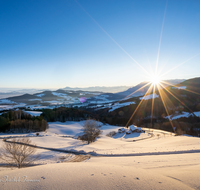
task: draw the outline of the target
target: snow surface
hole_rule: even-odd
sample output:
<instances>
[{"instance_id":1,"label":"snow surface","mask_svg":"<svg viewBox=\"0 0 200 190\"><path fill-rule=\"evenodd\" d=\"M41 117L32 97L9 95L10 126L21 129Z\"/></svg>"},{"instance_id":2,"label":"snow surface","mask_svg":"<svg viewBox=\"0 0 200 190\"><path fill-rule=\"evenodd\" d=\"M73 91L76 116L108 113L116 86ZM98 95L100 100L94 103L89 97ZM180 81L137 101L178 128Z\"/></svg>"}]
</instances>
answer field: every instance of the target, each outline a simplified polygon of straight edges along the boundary
<instances>
[{"instance_id":1,"label":"snow surface","mask_svg":"<svg viewBox=\"0 0 200 190\"><path fill-rule=\"evenodd\" d=\"M188 118L189 116L193 116L193 114L188 112L182 112L182 114L174 115L166 116L166 118L170 118L172 120L184 117ZM196 112L193 113L198 117L200 117L200 111Z\"/></svg>"},{"instance_id":2,"label":"snow surface","mask_svg":"<svg viewBox=\"0 0 200 190\"><path fill-rule=\"evenodd\" d=\"M186 89L188 87L184 86L180 86L178 87L173 87L171 88L178 89Z\"/></svg>"},{"instance_id":3,"label":"snow surface","mask_svg":"<svg viewBox=\"0 0 200 190\"><path fill-rule=\"evenodd\" d=\"M153 94L147 95L143 97L140 98L140 100L144 99L145 100L153 99L154 98L158 98L160 96L155 93Z\"/></svg>"},{"instance_id":4,"label":"snow surface","mask_svg":"<svg viewBox=\"0 0 200 190\"><path fill-rule=\"evenodd\" d=\"M138 129L138 130L142 130L141 127L137 127L136 125L132 125L128 127L132 130L132 131Z\"/></svg>"},{"instance_id":5,"label":"snow surface","mask_svg":"<svg viewBox=\"0 0 200 190\"><path fill-rule=\"evenodd\" d=\"M42 113L43 112L37 111L22 111L29 114L33 116L40 116Z\"/></svg>"},{"instance_id":6,"label":"snow surface","mask_svg":"<svg viewBox=\"0 0 200 190\"><path fill-rule=\"evenodd\" d=\"M41 99L29 99L29 101L41 101Z\"/></svg>"},{"instance_id":7,"label":"snow surface","mask_svg":"<svg viewBox=\"0 0 200 190\"><path fill-rule=\"evenodd\" d=\"M0 104L14 104L16 103L12 101L7 99L1 99L0 102Z\"/></svg>"},{"instance_id":8,"label":"snow surface","mask_svg":"<svg viewBox=\"0 0 200 190\"><path fill-rule=\"evenodd\" d=\"M66 97L68 95L66 94L54 92L51 93L55 96L62 97Z\"/></svg>"},{"instance_id":9,"label":"snow surface","mask_svg":"<svg viewBox=\"0 0 200 190\"><path fill-rule=\"evenodd\" d=\"M57 152L46 149L37 149L37 154L41 154L41 159L35 163L43 165L20 169L3 167L0 168L0 189L23 189L66 189L67 186L71 189L161 189L198 189L200 182L199 178L200 174L200 138L185 136L177 136L165 131L141 128L147 132L140 133L152 138L144 139L141 135L139 141L129 141L125 138L114 138L105 136L112 131L118 132L119 126L104 125L100 128L104 131L95 142L88 144L74 138L82 133L82 127L85 121L75 122L69 121L64 123L58 122L53 122L49 123L49 129L45 132L39 132L39 137L33 137L36 133L22 134L10 134L0 133L0 137L3 138L10 136L29 136L33 143L44 148L54 148L64 150L73 150L89 152L95 152L101 156L97 157L93 156L83 162L75 162L71 161L74 157L78 161L82 157L61 152ZM5 182L6 177L17 180L19 177L22 181L26 175L27 179L36 181L28 182L11 182ZM2 146L3 141L0 139L0 146ZM148 134L154 134L153 138ZM132 128L136 128L134 125Z\"/></svg>"},{"instance_id":10,"label":"snow surface","mask_svg":"<svg viewBox=\"0 0 200 190\"><path fill-rule=\"evenodd\" d=\"M21 104L13 105L0 105L0 111L13 109L23 107L27 105L23 103L19 103Z\"/></svg>"},{"instance_id":11,"label":"snow surface","mask_svg":"<svg viewBox=\"0 0 200 190\"><path fill-rule=\"evenodd\" d=\"M173 136L173 134L159 130L148 131L149 129L144 133L132 133L136 134L137 140L142 139L149 137L149 133L153 133L155 136L146 140L136 143L129 143L125 141L130 140L134 140L134 135L129 135L118 137L109 137L105 136L110 132L113 131L117 132L120 127L119 126L103 125L100 129L104 131L99 138L95 142L88 145L87 143L75 139L82 133L82 126L84 125L84 121L77 122L69 121L64 123L58 122L49 122L49 129L45 132L40 132L41 137L35 138L31 137L34 143L40 146L47 147L58 148L66 150L74 149L78 151L83 150L87 152L94 151L99 154L115 154L148 153L167 152L171 151L172 152L182 150L182 151L200 149L200 139L183 136ZM0 137L9 137L15 135L1 133ZM32 135L35 133L30 133L28 134L22 134L26 136ZM157 138L157 134L161 134L159 135L163 138ZM68 137L74 137L72 138L66 138ZM18 136L19 134L15 134Z\"/></svg>"},{"instance_id":12,"label":"snow surface","mask_svg":"<svg viewBox=\"0 0 200 190\"><path fill-rule=\"evenodd\" d=\"M98 99L107 100L108 97L109 99L109 95L102 94L102 95L95 96L94 98Z\"/></svg>"},{"instance_id":13,"label":"snow surface","mask_svg":"<svg viewBox=\"0 0 200 190\"><path fill-rule=\"evenodd\" d=\"M134 104L136 103L134 102L127 102L123 103L117 103L110 107L112 108L108 111L110 112L122 107L127 106Z\"/></svg>"},{"instance_id":14,"label":"snow surface","mask_svg":"<svg viewBox=\"0 0 200 190\"><path fill-rule=\"evenodd\" d=\"M89 101L90 104L101 104L110 103L116 100L97 100L95 101Z\"/></svg>"},{"instance_id":15,"label":"snow surface","mask_svg":"<svg viewBox=\"0 0 200 190\"><path fill-rule=\"evenodd\" d=\"M102 157L92 158L86 162L72 162L38 166L23 169L3 170L0 172L2 181L0 185L1 190L13 189L18 190L30 189L34 190L39 189L47 189L51 190L56 189L63 190L68 189L72 190L77 189L85 190L92 189L98 190L107 189L114 189L118 190L125 189L135 189L144 190L151 189L158 190L162 189L171 190L179 189L184 190L189 190L196 189L199 185L199 175L200 168L197 161L200 157L198 154L188 155L183 159L183 155L169 156L156 156L134 157L117 157L104 158ZM19 179L19 182L4 182L6 178L11 180L15 178L15 180ZM24 177L28 180L33 180L32 182L28 181L24 181ZM192 159L195 159L192 165L190 164Z\"/></svg>"},{"instance_id":16,"label":"snow surface","mask_svg":"<svg viewBox=\"0 0 200 190\"><path fill-rule=\"evenodd\" d=\"M43 101L46 103L50 103L52 105L63 104L63 101L59 101L54 100L50 101Z\"/></svg>"},{"instance_id":17,"label":"snow surface","mask_svg":"<svg viewBox=\"0 0 200 190\"><path fill-rule=\"evenodd\" d=\"M34 105L28 105L27 108L30 108L32 110L45 109L52 109L55 107L53 106L48 106Z\"/></svg>"},{"instance_id":18,"label":"snow surface","mask_svg":"<svg viewBox=\"0 0 200 190\"><path fill-rule=\"evenodd\" d=\"M50 133L63 135L76 136L80 133L81 133L83 124L84 124L84 121L80 122L71 122L69 121L64 123L58 122L49 122L49 127L48 132Z\"/></svg>"},{"instance_id":19,"label":"snow surface","mask_svg":"<svg viewBox=\"0 0 200 190\"><path fill-rule=\"evenodd\" d=\"M97 100L91 101L89 102L91 103L95 103L93 104L97 103L101 104L102 103L106 103L111 102L114 100L110 100L106 99L109 98L109 95L104 94L100 95L92 97L93 98Z\"/></svg>"},{"instance_id":20,"label":"snow surface","mask_svg":"<svg viewBox=\"0 0 200 190\"><path fill-rule=\"evenodd\" d=\"M42 97L46 95L44 94L40 94L36 95L38 97Z\"/></svg>"},{"instance_id":21,"label":"snow surface","mask_svg":"<svg viewBox=\"0 0 200 190\"><path fill-rule=\"evenodd\" d=\"M11 105L0 105L0 111L12 109L14 107Z\"/></svg>"}]
</instances>

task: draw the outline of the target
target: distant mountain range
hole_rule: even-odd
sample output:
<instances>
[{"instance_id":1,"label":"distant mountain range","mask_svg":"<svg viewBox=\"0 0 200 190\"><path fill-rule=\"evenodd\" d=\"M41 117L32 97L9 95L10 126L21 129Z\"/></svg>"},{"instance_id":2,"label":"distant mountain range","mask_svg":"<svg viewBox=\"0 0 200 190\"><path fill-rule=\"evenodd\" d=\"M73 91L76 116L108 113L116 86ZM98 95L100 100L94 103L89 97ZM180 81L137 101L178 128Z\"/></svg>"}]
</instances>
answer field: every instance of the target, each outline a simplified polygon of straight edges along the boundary
<instances>
[{"instance_id":1,"label":"distant mountain range","mask_svg":"<svg viewBox=\"0 0 200 190\"><path fill-rule=\"evenodd\" d=\"M89 87L83 88L75 87L77 88L66 87L58 90L73 91L87 91L94 92L111 93L115 93L127 90L131 86L118 86L110 87L100 86L97 86L93 87ZM54 91L58 89L50 89L52 90L46 89L29 89L11 88L0 88L0 99L11 97L18 96L25 94L33 94L45 91Z\"/></svg>"},{"instance_id":2,"label":"distant mountain range","mask_svg":"<svg viewBox=\"0 0 200 190\"><path fill-rule=\"evenodd\" d=\"M47 90L48 89L28 89L12 88L0 88L0 99L11 97L15 96L19 96L27 93L30 94L32 94L40 92Z\"/></svg>"},{"instance_id":3,"label":"distant mountain range","mask_svg":"<svg viewBox=\"0 0 200 190\"><path fill-rule=\"evenodd\" d=\"M99 104L100 105L107 104L124 99L127 96L136 91L136 93L129 97L130 98L144 95L149 87L149 85L140 90L138 90L148 82L143 82L130 88L124 86L112 87L98 87L78 88L74 88L66 87L66 88L53 91L48 90L42 91L41 90L33 91L36 89L29 89L28 93L21 94L17 96L5 98L4 99L0 98L0 105L15 105L15 108L19 104L23 106L30 107L31 109L40 108L45 108L43 107L49 108L55 106L67 106L71 105L84 106ZM166 82L176 86L186 86L194 91L200 90L200 78L191 79L187 80L181 79L167 80ZM105 93L101 90L110 91L117 91L124 88L126 89L120 92L114 93ZM84 103L81 103L80 100L81 97L84 97L88 100ZM17 93L23 93L22 89ZM84 90L76 90L78 89L86 89ZM10 96L12 93L10 91ZM36 93L31 93L29 92L34 92ZM90 89L91 91L87 90Z\"/></svg>"},{"instance_id":4,"label":"distant mountain range","mask_svg":"<svg viewBox=\"0 0 200 190\"><path fill-rule=\"evenodd\" d=\"M92 92L111 93L120 93L116 95L122 96L120 95L126 95L133 91L137 90L140 87L146 83L144 82L142 83L140 83L140 84L133 87L127 86L115 86L111 87L99 86L90 87L82 88L76 87L74 88L70 87L66 87L58 90L71 91L87 91ZM56 89L50 89L52 90L46 89L30 89L12 88L0 88L0 99L11 97L18 96L25 94L29 94L33 95L44 91L56 91ZM180 83L184 81L184 79L177 79L173 80L169 80L167 81L174 85ZM136 94L136 96L140 95L140 92Z\"/></svg>"},{"instance_id":5,"label":"distant mountain range","mask_svg":"<svg viewBox=\"0 0 200 190\"><path fill-rule=\"evenodd\" d=\"M84 91L88 91L95 92L95 91L107 93L115 93L119 92L124 91L130 88L130 86L116 86L110 87L100 86L97 86L93 87L88 87L82 88L74 87L76 88L66 87L60 90L70 90L75 91L79 90Z\"/></svg>"},{"instance_id":6,"label":"distant mountain range","mask_svg":"<svg viewBox=\"0 0 200 190\"><path fill-rule=\"evenodd\" d=\"M143 82L133 87L128 89L125 91L117 93L116 95L123 96L121 97L126 96L128 96L134 92L136 91L138 91L131 96L131 97L140 96L144 95L147 91L149 88L151 84L148 85L147 86L147 84L150 82ZM174 85L178 84L186 80L184 79L173 79L169 80L165 80L162 82L170 83L168 84ZM166 87L170 85L164 84L162 85ZM142 87L144 86L146 87L143 88ZM140 90L139 90L141 87L142 89Z\"/></svg>"}]
</instances>

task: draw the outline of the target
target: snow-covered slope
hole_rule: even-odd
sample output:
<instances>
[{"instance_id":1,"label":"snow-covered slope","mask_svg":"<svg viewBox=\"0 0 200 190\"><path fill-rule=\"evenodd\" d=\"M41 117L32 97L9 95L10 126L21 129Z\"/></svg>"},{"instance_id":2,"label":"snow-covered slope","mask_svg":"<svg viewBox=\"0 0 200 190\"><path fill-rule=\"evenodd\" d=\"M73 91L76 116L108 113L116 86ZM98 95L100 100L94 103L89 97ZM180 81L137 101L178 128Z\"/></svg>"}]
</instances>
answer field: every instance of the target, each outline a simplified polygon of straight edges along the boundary
<instances>
[{"instance_id":1,"label":"snow-covered slope","mask_svg":"<svg viewBox=\"0 0 200 190\"><path fill-rule=\"evenodd\" d=\"M67 154L62 152L56 152L46 149L38 149L37 153L41 154L41 160L35 163L43 165L20 169L0 167L0 189L4 190L11 189L21 190L30 189L66 189L67 186L71 189L159 189L197 189L200 185L199 177L200 173L200 166L199 162L200 158L200 144L200 138L181 136L174 136L167 132L159 130L153 130L146 129L147 133L153 133L155 136L149 139L132 142L126 142L125 140L104 136L111 131L117 131L119 127L107 125L102 126L103 134L92 144L88 144L70 137L76 136L80 133L84 122L81 122L70 122L62 123L58 122L50 123L50 128L45 132L40 133L40 137L31 137L32 141L39 146L46 148L53 148L65 150L75 149L87 152L96 152L102 156L88 158L82 162L84 156ZM1 138L9 135L4 134L0 134ZM3 142L1 139L0 145L1 147ZM132 127L134 130L136 127ZM157 135L159 133L159 139Z\"/></svg>"},{"instance_id":2,"label":"snow-covered slope","mask_svg":"<svg viewBox=\"0 0 200 190\"><path fill-rule=\"evenodd\" d=\"M40 116L42 113L43 112L37 111L24 111L24 112L33 116Z\"/></svg>"},{"instance_id":3,"label":"snow-covered slope","mask_svg":"<svg viewBox=\"0 0 200 190\"><path fill-rule=\"evenodd\" d=\"M153 99L154 98L158 98L160 96L155 93L153 94L147 95L143 97L140 98L140 100L144 99L145 100Z\"/></svg>"},{"instance_id":4,"label":"snow-covered slope","mask_svg":"<svg viewBox=\"0 0 200 190\"><path fill-rule=\"evenodd\" d=\"M187 117L188 119L189 116L193 116L193 114L188 112L182 112L182 114L173 115L167 116L166 117L166 118L170 118L172 120L179 119L177 118ZM198 117L200 117L200 111L196 112L192 112Z\"/></svg>"},{"instance_id":5,"label":"snow-covered slope","mask_svg":"<svg viewBox=\"0 0 200 190\"><path fill-rule=\"evenodd\" d=\"M135 104L135 102L125 102L123 103L116 103L113 105L108 107L112 108L108 111L110 112L122 107L128 106L132 104Z\"/></svg>"}]
</instances>

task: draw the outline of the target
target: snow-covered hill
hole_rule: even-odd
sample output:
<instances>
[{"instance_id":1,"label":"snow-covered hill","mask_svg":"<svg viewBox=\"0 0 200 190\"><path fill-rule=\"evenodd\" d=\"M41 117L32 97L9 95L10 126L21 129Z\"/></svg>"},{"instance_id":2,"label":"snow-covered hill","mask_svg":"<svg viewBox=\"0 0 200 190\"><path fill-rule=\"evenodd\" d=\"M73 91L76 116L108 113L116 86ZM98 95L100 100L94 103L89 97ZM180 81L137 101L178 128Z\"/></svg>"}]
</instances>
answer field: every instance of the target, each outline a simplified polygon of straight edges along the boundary
<instances>
[{"instance_id":1,"label":"snow-covered hill","mask_svg":"<svg viewBox=\"0 0 200 190\"><path fill-rule=\"evenodd\" d=\"M70 186L70 189L197 189L200 185L199 179L200 171L200 166L199 162L200 156L200 138L184 136L175 136L167 132L159 130L145 129L145 134L151 133L155 135L150 138L138 141L127 141L123 138L115 138L105 136L111 131L119 131L117 126L104 125L102 128L103 134L94 143L88 144L78 140L74 137L81 133L83 122L67 122L65 123L55 122L50 124L50 128L47 131L42 133L37 137L31 137L33 134L22 134L25 136L30 135L32 142L41 147L48 148L54 148L62 150L74 150L88 152L96 152L100 156L86 156L76 155L44 149L38 149L37 153L41 155L41 159L35 163L40 164L32 167L19 169L4 167L0 167L0 189L23 189L65 189ZM7 137L11 135L1 133L0 137ZM1 147L3 142L1 139L0 145Z\"/></svg>"}]
</instances>

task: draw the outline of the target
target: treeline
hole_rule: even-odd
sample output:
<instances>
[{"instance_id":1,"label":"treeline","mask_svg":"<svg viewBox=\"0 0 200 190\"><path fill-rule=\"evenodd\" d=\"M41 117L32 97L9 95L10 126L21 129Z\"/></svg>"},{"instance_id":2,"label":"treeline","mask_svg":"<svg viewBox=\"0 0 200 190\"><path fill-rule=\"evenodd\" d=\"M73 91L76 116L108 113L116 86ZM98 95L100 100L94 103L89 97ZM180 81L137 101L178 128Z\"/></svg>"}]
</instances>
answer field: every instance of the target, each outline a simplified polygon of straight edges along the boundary
<instances>
[{"instance_id":1,"label":"treeline","mask_svg":"<svg viewBox=\"0 0 200 190\"><path fill-rule=\"evenodd\" d=\"M188 106L185 107L173 97L170 97L170 101L166 102L166 106L168 113L167 113L162 101L160 98L155 98L154 103L153 115L152 112L152 99L143 101L139 108L137 109L140 102L140 100L136 98L133 99L136 104L131 105L122 107L110 112L109 113L109 108L107 108L95 111L95 113L99 116L99 120L104 123L109 123L107 124L114 125L123 126L135 124L135 125L143 127L159 129L171 132L173 132L172 124L174 126L178 134L188 134L194 136L200 136L200 118L195 116L191 110L200 111L200 105L199 100L195 99L197 101L196 105L191 101L182 101ZM176 116L177 114L181 114L184 112L192 113L190 117L181 118L176 120L171 123L167 117L168 115ZM132 118L132 115L136 109L138 110L135 113ZM186 97L182 97L183 99ZM152 115L152 120L151 118Z\"/></svg>"},{"instance_id":2,"label":"treeline","mask_svg":"<svg viewBox=\"0 0 200 190\"><path fill-rule=\"evenodd\" d=\"M186 117L173 120L169 121L168 119L163 120L161 119L153 119L151 122L151 119L146 120L142 120L140 126L143 127L149 128L160 129L165 131L174 132L173 129L174 126L175 131L178 135L187 134L194 136L200 136L200 118L198 117L191 116L187 118Z\"/></svg>"},{"instance_id":3,"label":"treeline","mask_svg":"<svg viewBox=\"0 0 200 190\"><path fill-rule=\"evenodd\" d=\"M42 115L46 121L47 120L48 122L61 121L59 122L72 121L78 121L85 120L89 118L96 118L94 114L91 113L86 111L73 108L59 107L60 108L48 109L43 109L42 112L43 112Z\"/></svg>"},{"instance_id":4,"label":"treeline","mask_svg":"<svg viewBox=\"0 0 200 190\"><path fill-rule=\"evenodd\" d=\"M6 113L3 113L0 117L0 131L3 132L32 132L45 131L48 127L48 123L44 120L42 116L40 116L34 117L20 110L16 110L18 111L10 111Z\"/></svg>"}]
</instances>

